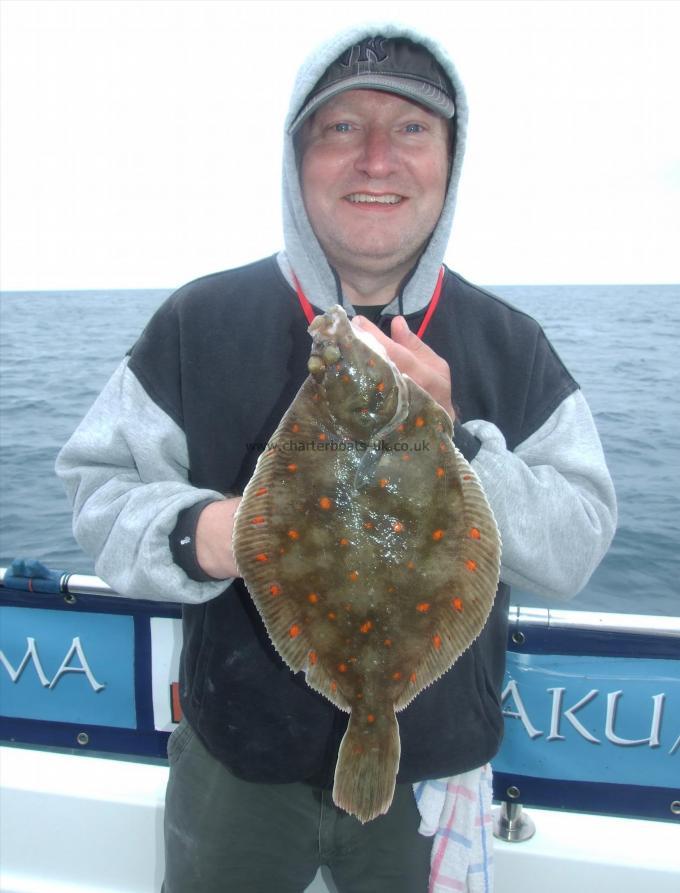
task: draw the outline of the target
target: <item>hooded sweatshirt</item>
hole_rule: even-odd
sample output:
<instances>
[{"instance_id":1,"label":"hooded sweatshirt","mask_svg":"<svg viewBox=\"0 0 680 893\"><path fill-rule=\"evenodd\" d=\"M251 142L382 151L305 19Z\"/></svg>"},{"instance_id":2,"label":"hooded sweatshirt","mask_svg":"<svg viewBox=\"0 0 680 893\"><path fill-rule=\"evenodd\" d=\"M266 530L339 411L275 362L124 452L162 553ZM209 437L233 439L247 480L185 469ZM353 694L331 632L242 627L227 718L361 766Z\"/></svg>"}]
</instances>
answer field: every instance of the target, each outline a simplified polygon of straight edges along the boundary
<instances>
[{"instance_id":1,"label":"hooded sweatshirt","mask_svg":"<svg viewBox=\"0 0 680 893\"><path fill-rule=\"evenodd\" d=\"M260 446L267 442L305 377L310 341L292 273L317 313L340 301L353 313L311 227L303 203L290 125L322 73L342 52L367 36L406 37L427 46L448 74L455 93L453 156L447 194L439 222L402 292L383 311L382 327L399 311L415 331L421 327L438 279L451 227L465 143L467 107L461 83L448 56L429 38L391 24L349 30L315 51L299 71L287 119L283 167L284 251L252 265L199 279L180 289L159 309L60 454L56 465L74 505L74 534L85 551L94 557L96 572L122 595L184 603L180 690L184 713L209 750L235 773L252 781L305 781L329 786L347 716L306 686L302 674L292 674L277 655L241 580L210 580L195 563L194 534L199 513L208 502L242 492L254 468ZM482 765L496 753L502 734L501 694L510 584L558 598L569 598L583 586L606 551L614 532L616 509L613 489L589 409L578 387L534 320L445 268L439 301L422 338L450 364L457 417L453 435L485 486L503 541L501 582L494 609L482 634L451 670L400 713L402 755L399 782L448 776Z\"/></svg>"}]
</instances>

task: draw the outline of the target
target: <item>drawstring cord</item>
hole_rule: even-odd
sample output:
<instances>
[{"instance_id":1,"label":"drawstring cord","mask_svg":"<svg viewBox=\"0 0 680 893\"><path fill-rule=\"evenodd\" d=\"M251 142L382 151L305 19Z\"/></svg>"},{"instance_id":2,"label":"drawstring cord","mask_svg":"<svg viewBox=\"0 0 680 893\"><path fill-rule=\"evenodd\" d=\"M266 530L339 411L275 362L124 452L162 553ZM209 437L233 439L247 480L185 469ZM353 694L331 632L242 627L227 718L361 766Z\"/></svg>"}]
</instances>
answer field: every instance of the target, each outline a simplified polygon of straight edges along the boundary
<instances>
[{"instance_id":1,"label":"drawstring cord","mask_svg":"<svg viewBox=\"0 0 680 893\"><path fill-rule=\"evenodd\" d=\"M422 338L430 322L440 298L442 289L445 270L443 264L440 269L436 285L426 311L425 316L416 334L420 338ZM295 274L293 273L293 280L300 305L309 325L316 316L314 309L304 293L300 283ZM343 303L342 291L339 278L333 270L339 297L341 304ZM399 293L398 298L400 315L403 315L403 287Z\"/></svg>"}]
</instances>

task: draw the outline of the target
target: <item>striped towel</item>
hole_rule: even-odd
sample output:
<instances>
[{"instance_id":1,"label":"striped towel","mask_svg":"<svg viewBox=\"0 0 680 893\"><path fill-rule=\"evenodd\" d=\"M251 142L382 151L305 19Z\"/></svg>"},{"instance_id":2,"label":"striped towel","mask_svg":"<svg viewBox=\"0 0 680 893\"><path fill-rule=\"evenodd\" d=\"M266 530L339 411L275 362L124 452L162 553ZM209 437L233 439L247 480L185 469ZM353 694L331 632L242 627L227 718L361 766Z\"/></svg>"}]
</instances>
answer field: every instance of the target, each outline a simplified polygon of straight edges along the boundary
<instances>
[{"instance_id":1,"label":"striped towel","mask_svg":"<svg viewBox=\"0 0 680 893\"><path fill-rule=\"evenodd\" d=\"M414 784L414 792L421 816L420 834L434 837L431 858L429 893L449 893L456 890L465 893L493 893L493 843L491 810L492 792L492 768L488 765L453 777Z\"/></svg>"}]
</instances>

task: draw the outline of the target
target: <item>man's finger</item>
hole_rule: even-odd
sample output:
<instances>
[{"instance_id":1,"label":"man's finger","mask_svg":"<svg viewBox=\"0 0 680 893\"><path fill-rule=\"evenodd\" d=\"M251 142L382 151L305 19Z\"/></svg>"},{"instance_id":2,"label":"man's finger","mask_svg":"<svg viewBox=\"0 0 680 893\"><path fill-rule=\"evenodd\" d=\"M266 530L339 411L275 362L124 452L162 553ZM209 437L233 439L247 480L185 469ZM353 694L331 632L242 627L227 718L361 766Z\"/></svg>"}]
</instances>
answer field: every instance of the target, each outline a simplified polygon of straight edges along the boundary
<instances>
[{"instance_id":1,"label":"man's finger","mask_svg":"<svg viewBox=\"0 0 680 893\"><path fill-rule=\"evenodd\" d=\"M388 356L402 372L408 374L414 363L413 351L407 347L397 342L385 334L376 326L363 316L355 316L352 321L353 325L370 334L385 348Z\"/></svg>"},{"instance_id":2,"label":"man's finger","mask_svg":"<svg viewBox=\"0 0 680 893\"><path fill-rule=\"evenodd\" d=\"M396 316L391 323L391 331L392 339L397 343L405 347L418 357L419 360L426 361L429 359L435 359L440 360L441 358L410 329L405 319L401 316Z\"/></svg>"}]
</instances>

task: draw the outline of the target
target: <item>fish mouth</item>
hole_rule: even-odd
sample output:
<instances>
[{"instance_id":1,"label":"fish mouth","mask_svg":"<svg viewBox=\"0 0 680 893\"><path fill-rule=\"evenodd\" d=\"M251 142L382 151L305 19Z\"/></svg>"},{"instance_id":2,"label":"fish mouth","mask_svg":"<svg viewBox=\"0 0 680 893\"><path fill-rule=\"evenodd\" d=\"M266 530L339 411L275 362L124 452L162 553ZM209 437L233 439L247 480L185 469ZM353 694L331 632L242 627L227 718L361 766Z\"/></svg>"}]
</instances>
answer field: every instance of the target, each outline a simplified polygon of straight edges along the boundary
<instances>
[{"instance_id":1,"label":"fish mouth","mask_svg":"<svg viewBox=\"0 0 680 893\"><path fill-rule=\"evenodd\" d=\"M355 192L344 196L345 200L352 204L387 205L398 205L404 201L405 197L399 194L393 193L386 193L380 194L364 192Z\"/></svg>"}]
</instances>

